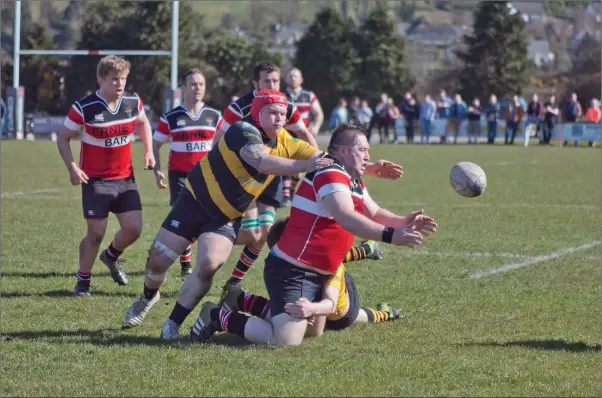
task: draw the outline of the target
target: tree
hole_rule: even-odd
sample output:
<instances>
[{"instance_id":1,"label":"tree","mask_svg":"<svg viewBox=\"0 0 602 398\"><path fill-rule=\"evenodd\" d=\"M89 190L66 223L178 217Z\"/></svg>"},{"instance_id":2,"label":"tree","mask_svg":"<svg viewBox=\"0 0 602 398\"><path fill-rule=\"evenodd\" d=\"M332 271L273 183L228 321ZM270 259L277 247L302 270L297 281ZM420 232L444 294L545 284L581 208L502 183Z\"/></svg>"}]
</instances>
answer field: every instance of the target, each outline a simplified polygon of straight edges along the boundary
<instances>
[{"instance_id":1,"label":"tree","mask_svg":"<svg viewBox=\"0 0 602 398\"><path fill-rule=\"evenodd\" d=\"M234 37L229 32L216 32L209 37L204 57L207 62L213 66L219 76L214 92L214 102L217 106L226 107L233 95L240 95L252 89L251 79L254 67L258 63L263 61L272 62L278 65L283 63L283 54L269 51L266 44L262 42L249 43L246 39Z\"/></svg>"},{"instance_id":2,"label":"tree","mask_svg":"<svg viewBox=\"0 0 602 398\"><path fill-rule=\"evenodd\" d=\"M600 99L602 94L600 86L602 66L602 50L598 41L588 34L583 39L573 56L573 67L570 73L569 83L565 91L562 96L561 101L567 100L571 93L576 93L585 113L585 109L589 107L592 98Z\"/></svg>"},{"instance_id":3,"label":"tree","mask_svg":"<svg viewBox=\"0 0 602 398\"><path fill-rule=\"evenodd\" d=\"M507 1L482 1L474 13L473 35L463 37L467 49L456 52L464 65L460 75L460 91L465 98L482 97L494 93L501 98L521 94L528 85L530 65L527 55L527 46L525 30L525 23L518 12L512 8Z\"/></svg>"},{"instance_id":4,"label":"tree","mask_svg":"<svg viewBox=\"0 0 602 398\"><path fill-rule=\"evenodd\" d=\"M356 37L357 49L360 61L356 76L358 83L358 88L362 95L371 100L377 100L382 92L394 95L406 91L412 87L415 83L409 72L405 62L404 48L405 44L404 39L396 33L393 21L384 8L378 7L371 12L362 25Z\"/></svg>"},{"instance_id":5,"label":"tree","mask_svg":"<svg viewBox=\"0 0 602 398\"><path fill-rule=\"evenodd\" d=\"M303 73L304 84L315 92L325 110L333 108L339 97L355 94L357 81L356 70L358 59L356 50L353 45L353 26L349 21L344 21L334 9L326 8L316 15L315 19L297 45L295 64Z\"/></svg>"}]
</instances>

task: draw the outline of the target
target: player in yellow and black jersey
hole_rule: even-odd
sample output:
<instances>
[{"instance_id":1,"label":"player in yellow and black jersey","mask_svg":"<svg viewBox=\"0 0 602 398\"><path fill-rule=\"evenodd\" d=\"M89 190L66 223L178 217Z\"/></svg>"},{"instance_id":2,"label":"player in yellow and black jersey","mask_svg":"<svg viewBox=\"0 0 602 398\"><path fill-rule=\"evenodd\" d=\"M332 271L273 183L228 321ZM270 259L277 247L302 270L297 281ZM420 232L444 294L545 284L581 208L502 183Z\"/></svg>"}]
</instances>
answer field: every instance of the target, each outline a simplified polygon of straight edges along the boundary
<instances>
[{"instance_id":1,"label":"player in yellow and black jersey","mask_svg":"<svg viewBox=\"0 0 602 398\"><path fill-rule=\"evenodd\" d=\"M179 326L211 287L213 275L229 256L239 229L241 216L255 201L275 175L286 175L304 171L312 171L331 164L332 160L324 157L322 152L306 143L293 138L284 130L288 101L282 93L272 90L259 91L252 103L250 116L233 124L213 148L190 172L186 181L186 188L181 191L177 201L164 221L149 251L143 293L127 312L123 327L132 327L140 324L148 311L159 299L159 289L167 276L167 270L191 242L199 239L199 249L196 268L183 284L173 312L163 326L161 336L165 339L179 338Z\"/></svg>"}]
</instances>

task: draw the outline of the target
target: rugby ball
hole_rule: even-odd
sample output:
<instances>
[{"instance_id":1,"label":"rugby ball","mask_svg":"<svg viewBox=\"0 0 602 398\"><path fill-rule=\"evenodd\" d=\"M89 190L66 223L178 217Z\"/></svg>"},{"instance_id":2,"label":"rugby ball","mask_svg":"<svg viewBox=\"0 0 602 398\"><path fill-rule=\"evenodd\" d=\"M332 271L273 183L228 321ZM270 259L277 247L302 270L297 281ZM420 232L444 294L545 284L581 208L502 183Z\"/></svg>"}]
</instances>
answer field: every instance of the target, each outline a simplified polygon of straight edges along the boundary
<instances>
[{"instance_id":1,"label":"rugby ball","mask_svg":"<svg viewBox=\"0 0 602 398\"><path fill-rule=\"evenodd\" d=\"M475 164L470 162L459 162L451 168L449 177L452 188L460 195L466 197L477 197L484 193L487 182L485 173L482 168Z\"/></svg>"}]
</instances>

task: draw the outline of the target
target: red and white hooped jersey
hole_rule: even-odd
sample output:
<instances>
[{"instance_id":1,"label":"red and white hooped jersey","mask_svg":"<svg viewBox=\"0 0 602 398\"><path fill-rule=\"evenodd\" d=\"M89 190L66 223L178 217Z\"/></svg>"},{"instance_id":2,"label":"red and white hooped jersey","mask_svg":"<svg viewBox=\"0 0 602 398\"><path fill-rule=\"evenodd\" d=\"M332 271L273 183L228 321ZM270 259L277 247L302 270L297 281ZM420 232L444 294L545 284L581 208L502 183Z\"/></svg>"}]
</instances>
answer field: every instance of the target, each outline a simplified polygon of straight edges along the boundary
<instances>
[{"instance_id":1,"label":"red and white hooped jersey","mask_svg":"<svg viewBox=\"0 0 602 398\"><path fill-rule=\"evenodd\" d=\"M294 264L311 267L329 273L335 273L354 243L354 235L341 227L329 213L323 203L323 197L338 192L344 192L350 195L354 203L355 210L363 214L364 210L364 194L367 193L363 179L352 179L340 164L336 163L330 166L308 174L300 184L291 206L290 218L279 241L272 249L275 254Z\"/></svg>"},{"instance_id":2,"label":"red and white hooped jersey","mask_svg":"<svg viewBox=\"0 0 602 398\"><path fill-rule=\"evenodd\" d=\"M318 107L319 103L317 98L313 92L307 90L301 89L296 94L291 90L287 89L284 91L288 98L293 102L297 108L305 125L309 127L309 120L312 109Z\"/></svg>"},{"instance_id":3,"label":"red and white hooped jersey","mask_svg":"<svg viewBox=\"0 0 602 398\"><path fill-rule=\"evenodd\" d=\"M230 104L223 113L223 125L222 129L225 131L233 124L237 121L250 114L251 105L257 90L253 90ZM302 130L304 126L300 113L296 106L289 100L289 103L287 109L287 123L285 126L286 131L295 132Z\"/></svg>"},{"instance_id":4,"label":"red and white hooped jersey","mask_svg":"<svg viewBox=\"0 0 602 398\"><path fill-rule=\"evenodd\" d=\"M171 139L169 163L168 170L176 171L180 171L188 173L197 162L211 150L213 138L217 129L219 129L223 119L220 112L212 108L203 105L198 115L193 116L182 104L169 112L161 116L159 123L153 135L153 139L157 141L165 142Z\"/></svg>"},{"instance_id":5,"label":"red and white hooped jersey","mask_svg":"<svg viewBox=\"0 0 602 398\"><path fill-rule=\"evenodd\" d=\"M89 177L95 177L107 179L118 179L130 177L133 173L131 146L131 139L135 129L136 122L144 113L142 100L136 93L124 92L113 111L104 99L97 92L81 99L72 105L64 121L64 125L71 130L78 131L84 126L81 136L80 167Z\"/></svg>"}]
</instances>

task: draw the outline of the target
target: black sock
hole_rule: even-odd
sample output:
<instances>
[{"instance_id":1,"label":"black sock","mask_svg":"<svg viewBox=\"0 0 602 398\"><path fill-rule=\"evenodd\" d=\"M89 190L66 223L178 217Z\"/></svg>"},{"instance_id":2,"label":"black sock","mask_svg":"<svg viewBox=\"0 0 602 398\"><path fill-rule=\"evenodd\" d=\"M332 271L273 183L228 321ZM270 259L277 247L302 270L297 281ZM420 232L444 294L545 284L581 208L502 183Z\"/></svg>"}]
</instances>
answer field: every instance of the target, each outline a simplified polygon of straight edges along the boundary
<instances>
[{"instance_id":1,"label":"black sock","mask_svg":"<svg viewBox=\"0 0 602 398\"><path fill-rule=\"evenodd\" d=\"M118 250L114 247L113 242L111 242L106 251L107 255L113 260L117 260L119 257L123 252Z\"/></svg>"},{"instance_id":2,"label":"black sock","mask_svg":"<svg viewBox=\"0 0 602 398\"><path fill-rule=\"evenodd\" d=\"M78 271L76 275L76 277L81 284L88 285L89 287L91 280L91 273L89 272L84 272Z\"/></svg>"},{"instance_id":3,"label":"black sock","mask_svg":"<svg viewBox=\"0 0 602 398\"><path fill-rule=\"evenodd\" d=\"M176 303L173 310L169 317L170 321L171 320L178 325L182 324L186 318L192 311L191 309L187 309L177 302Z\"/></svg>"},{"instance_id":4,"label":"black sock","mask_svg":"<svg viewBox=\"0 0 602 398\"><path fill-rule=\"evenodd\" d=\"M157 293L159 289L151 289L146 286L146 284L144 284L143 294L144 296L147 300L151 300Z\"/></svg>"}]
</instances>

